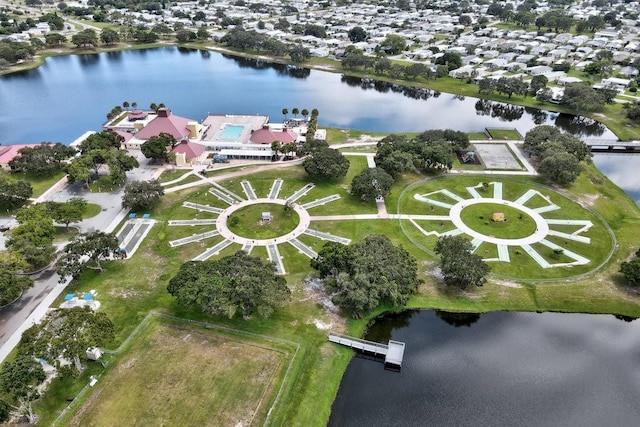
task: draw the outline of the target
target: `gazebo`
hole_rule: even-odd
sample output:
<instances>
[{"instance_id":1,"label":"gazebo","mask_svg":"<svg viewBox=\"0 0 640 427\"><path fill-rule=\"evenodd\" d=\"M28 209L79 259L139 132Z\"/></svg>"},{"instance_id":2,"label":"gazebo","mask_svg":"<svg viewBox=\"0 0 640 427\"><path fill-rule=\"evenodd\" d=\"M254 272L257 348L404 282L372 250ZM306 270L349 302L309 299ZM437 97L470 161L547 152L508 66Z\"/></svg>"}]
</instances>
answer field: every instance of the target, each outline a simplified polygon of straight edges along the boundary
<instances>
[{"instance_id":1,"label":"gazebo","mask_svg":"<svg viewBox=\"0 0 640 427\"><path fill-rule=\"evenodd\" d=\"M261 217L261 223L264 224L268 223L272 221L272 217L270 212L262 212Z\"/></svg>"},{"instance_id":2,"label":"gazebo","mask_svg":"<svg viewBox=\"0 0 640 427\"><path fill-rule=\"evenodd\" d=\"M494 212L493 215L492 220L495 222L505 222L506 220L504 213L500 212Z\"/></svg>"}]
</instances>

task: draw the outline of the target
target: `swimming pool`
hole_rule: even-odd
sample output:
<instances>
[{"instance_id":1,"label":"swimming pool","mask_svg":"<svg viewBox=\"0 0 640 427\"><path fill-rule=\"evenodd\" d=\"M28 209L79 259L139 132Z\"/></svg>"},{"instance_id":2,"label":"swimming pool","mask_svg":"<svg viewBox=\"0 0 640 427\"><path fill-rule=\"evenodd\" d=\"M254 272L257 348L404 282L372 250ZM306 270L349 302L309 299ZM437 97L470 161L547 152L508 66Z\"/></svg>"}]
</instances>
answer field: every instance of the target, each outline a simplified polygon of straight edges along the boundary
<instances>
[{"instance_id":1,"label":"swimming pool","mask_svg":"<svg viewBox=\"0 0 640 427\"><path fill-rule=\"evenodd\" d=\"M226 124L220 134L219 139L239 139L244 129L244 125L236 125Z\"/></svg>"}]
</instances>

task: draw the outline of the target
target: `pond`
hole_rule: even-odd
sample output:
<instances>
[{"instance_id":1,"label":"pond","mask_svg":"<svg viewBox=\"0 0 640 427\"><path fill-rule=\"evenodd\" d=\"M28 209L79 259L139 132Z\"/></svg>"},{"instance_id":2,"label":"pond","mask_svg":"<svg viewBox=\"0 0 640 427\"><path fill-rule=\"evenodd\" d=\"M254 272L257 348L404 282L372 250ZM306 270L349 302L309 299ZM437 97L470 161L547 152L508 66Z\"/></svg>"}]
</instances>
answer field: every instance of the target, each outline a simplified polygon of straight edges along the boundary
<instances>
[{"instance_id":1,"label":"pond","mask_svg":"<svg viewBox=\"0 0 640 427\"><path fill-rule=\"evenodd\" d=\"M99 130L112 106L136 102L139 108L146 108L152 103L164 103L179 115L200 120L208 113L269 115L274 122L282 119L282 109L319 109L321 126L388 132L421 131L432 128L451 128L464 131L481 131L486 127L514 127L523 133L538 124L553 124L580 136L613 139L614 135L602 125L589 119L390 84L346 77L338 74L195 50L167 47L163 48L46 58L44 65L34 70L0 77L0 133L3 144L31 143L45 141L70 143L87 130Z\"/></svg>"},{"instance_id":2,"label":"pond","mask_svg":"<svg viewBox=\"0 0 640 427\"><path fill-rule=\"evenodd\" d=\"M497 426L547 426L554 425L577 426L636 425L640 414L640 321L611 315L544 313L495 312L483 314L454 313L426 310L389 315L378 320L370 329L366 339L385 343L391 338L406 343L404 362L400 373L385 370L383 364L356 356L347 368L332 410L329 426Z\"/></svg>"}]
</instances>

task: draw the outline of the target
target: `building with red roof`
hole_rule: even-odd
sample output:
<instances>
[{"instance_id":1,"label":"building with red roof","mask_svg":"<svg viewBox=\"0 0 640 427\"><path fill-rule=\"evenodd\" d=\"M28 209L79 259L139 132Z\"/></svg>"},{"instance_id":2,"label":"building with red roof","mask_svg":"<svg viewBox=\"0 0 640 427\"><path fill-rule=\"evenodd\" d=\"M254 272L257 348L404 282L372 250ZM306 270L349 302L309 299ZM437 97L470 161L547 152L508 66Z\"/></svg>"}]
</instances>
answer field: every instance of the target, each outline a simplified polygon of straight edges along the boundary
<instances>
[{"instance_id":1,"label":"building with red roof","mask_svg":"<svg viewBox=\"0 0 640 427\"><path fill-rule=\"evenodd\" d=\"M179 141L183 139L194 139L198 138L198 123L194 120L175 115L168 108L162 108L157 111L157 116L135 134L136 139L142 140L146 140L154 136L158 136L162 133L166 133L172 135L175 139Z\"/></svg>"},{"instance_id":2,"label":"building with red roof","mask_svg":"<svg viewBox=\"0 0 640 427\"><path fill-rule=\"evenodd\" d=\"M9 162L15 158L20 156L19 150L26 147L33 148L38 146L41 144L21 144L19 145L0 146L0 167L6 170L10 170Z\"/></svg>"},{"instance_id":3,"label":"building with red roof","mask_svg":"<svg viewBox=\"0 0 640 427\"><path fill-rule=\"evenodd\" d=\"M170 151L176 155L176 164L178 167L185 166L190 166L194 164L202 162L206 159L205 146L188 140L183 140Z\"/></svg>"},{"instance_id":4,"label":"building with red roof","mask_svg":"<svg viewBox=\"0 0 640 427\"><path fill-rule=\"evenodd\" d=\"M251 143L260 144L270 144L275 141L277 141L284 144L294 142L297 140L298 135L294 132L286 128L277 130L270 128L267 124L260 129L256 130L251 134L250 141Z\"/></svg>"}]
</instances>

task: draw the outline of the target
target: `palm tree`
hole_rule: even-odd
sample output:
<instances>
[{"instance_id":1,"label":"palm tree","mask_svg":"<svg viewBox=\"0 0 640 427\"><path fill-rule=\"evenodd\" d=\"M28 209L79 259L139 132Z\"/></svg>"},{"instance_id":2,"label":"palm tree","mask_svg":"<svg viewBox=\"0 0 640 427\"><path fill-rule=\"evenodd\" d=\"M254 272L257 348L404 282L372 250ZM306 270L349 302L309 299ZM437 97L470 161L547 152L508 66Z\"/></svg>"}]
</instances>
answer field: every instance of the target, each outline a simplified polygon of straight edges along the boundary
<instances>
[{"instance_id":1,"label":"palm tree","mask_svg":"<svg viewBox=\"0 0 640 427\"><path fill-rule=\"evenodd\" d=\"M273 141L271 145L271 148L274 153L276 161L278 159L278 155L282 147L280 142L276 140L277 141Z\"/></svg>"},{"instance_id":2,"label":"palm tree","mask_svg":"<svg viewBox=\"0 0 640 427\"><path fill-rule=\"evenodd\" d=\"M294 117L298 117L297 116L299 113L299 109L297 108L293 108L292 111L292 115L293 113Z\"/></svg>"},{"instance_id":3,"label":"palm tree","mask_svg":"<svg viewBox=\"0 0 640 427\"><path fill-rule=\"evenodd\" d=\"M284 115L284 119L286 122L287 116L287 115L289 112L287 108L283 108L282 111L283 117Z\"/></svg>"},{"instance_id":4,"label":"palm tree","mask_svg":"<svg viewBox=\"0 0 640 427\"><path fill-rule=\"evenodd\" d=\"M303 109L301 112L301 113L305 119L306 119L309 114L309 111L307 109Z\"/></svg>"},{"instance_id":5,"label":"palm tree","mask_svg":"<svg viewBox=\"0 0 640 427\"><path fill-rule=\"evenodd\" d=\"M317 116L319 115L319 111L315 108L314 108L311 113L312 116Z\"/></svg>"},{"instance_id":6,"label":"palm tree","mask_svg":"<svg viewBox=\"0 0 640 427\"><path fill-rule=\"evenodd\" d=\"M136 103L135 101L131 103L131 105L132 109L136 109L137 107L137 101Z\"/></svg>"},{"instance_id":7,"label":"palm tree","mask_svg":"<svg viewBox=\"0 0 640 427\"><path fill-rule=\"evenodd\" d=\"M124 101L122 105L122 107L128 110L130 105L128 101Z\"/></svg>"},{"instance_id":8,"label":"palm tree","mask_svg":"<svg viewBox=\"0 0 640 427\"><path fill-rule=\"evenodd\" d=\"M153 103L151 103L149 107L151 111L157 112L158 107L157 104Z\"/></svg>"}]
</instances>

